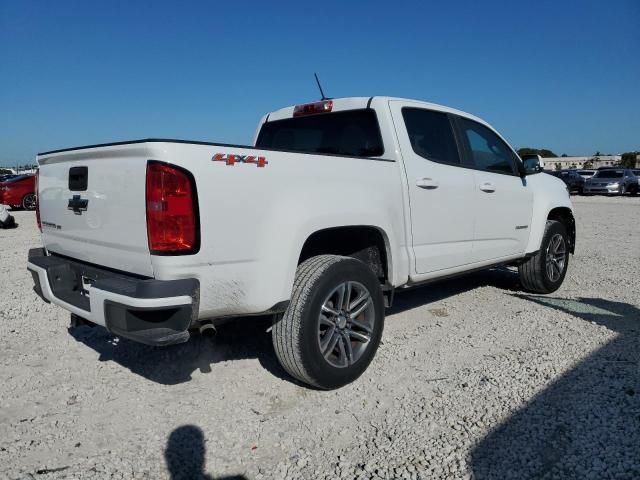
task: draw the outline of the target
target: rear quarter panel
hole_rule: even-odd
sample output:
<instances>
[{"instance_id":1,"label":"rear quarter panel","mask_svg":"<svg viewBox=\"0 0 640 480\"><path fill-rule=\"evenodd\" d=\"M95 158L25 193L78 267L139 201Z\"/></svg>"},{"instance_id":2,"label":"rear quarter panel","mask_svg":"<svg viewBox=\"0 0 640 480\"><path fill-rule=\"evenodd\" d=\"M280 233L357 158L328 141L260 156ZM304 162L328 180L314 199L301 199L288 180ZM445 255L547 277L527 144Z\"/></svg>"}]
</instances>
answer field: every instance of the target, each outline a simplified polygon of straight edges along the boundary
<instances>
[{"instance_id":1,"label":"rear quarter panel","mask_svg":"<svg viewBox=\"0 0 640 480\"><path fill-rule=\"evenodd\" d=\"M398 162L269 151L241 148L186 144L159 143L150 145L150 158L180 165L193 173L198 193L201 231L201 248L197 254L179 257L152 256L153 269L157 279L196 277L201 281L200 317L256 313L267 310L279 302L289 299L299 256L304 242L313 232L327 228L350 225L371 225L383 231L388 242L388 254L392 263L407 264L403 221L400 167ZM238 162L229 166L223 161L211 161L216 153L264 156L267 162L263 168L251 163ZM404 275L391 267L395 275Z\"/></svg>"}]
</instances>

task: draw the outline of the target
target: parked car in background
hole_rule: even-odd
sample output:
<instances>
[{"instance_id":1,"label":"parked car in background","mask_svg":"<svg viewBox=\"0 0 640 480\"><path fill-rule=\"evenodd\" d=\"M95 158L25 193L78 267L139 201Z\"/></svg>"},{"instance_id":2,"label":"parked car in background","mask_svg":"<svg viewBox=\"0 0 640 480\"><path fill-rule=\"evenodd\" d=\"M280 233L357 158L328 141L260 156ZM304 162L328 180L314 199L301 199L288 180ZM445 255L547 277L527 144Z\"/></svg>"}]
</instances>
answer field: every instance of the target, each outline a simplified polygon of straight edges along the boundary
<instances>
[{"instance_id":1,"label":"parked car in background","mask_svg":"<svg viewBox=\"0 0 640 480\"><path fill-rule=\"evenodd\" d=\"M631 170L623 168L600 168L592 178L585 181L584 190L584 194L596 194L619 195L624 195L629 192L637 192L638 186L638 179Z\"/></svg>"},{"instance_id":2,"label":"parked car in background","mask_svg":"<svg viewBox=\"0 0 640 480\"><path fill-rule=\"evenodd\" d=\"M4 182L10 179L19 176L15 174L2 174L4 175L0 175L0 183Z\"/></svg>"},{"instance_id":3,"label":"parked car in background","mask_svg":"<svg viewBox=\"0 0 640 480\"><path fill-rule=\"evenodd\" d=\"M640 191L640 169L633 169L631 171L636 178L636 182L635 184L631 184L629 188L629 193L634 196L638 194Z\"/></svg>"},{"instance_id":4,"label":"parked car in background","mask_svg":"<svg viewBox=\"0 0 640 480\"><path fill-rule=\"evenodd\" d=\"M577 170L573 169L568 170L563 170L556 172L556 176L565 182L570 193L575 192L582 194L583 192L583 188L585 183L585 179L577 173Z\"/></svg>"},{"instance_id":5,"label":"parked car in background","mask_svg":"<svg viewBox=\"0 0 640 480\"><path fill-rule=\"evenodd\" d=\"M583 169L581 170L577 170L577 172L580 176L586 180L587 179L593 177L593 175L598 171L594 169Z\"/></svg>"},{"instance_id":6,"label":"parked car in background","mask_svg":"<svg viewBox=\"0 0 640 480\"><path fill-rule=\"evenodd\" d=\"M8 205L29 210L34 210L36 206L35 185L35 175L19 175L0 183L0 204Z\"/></svg>"}]
</instances>

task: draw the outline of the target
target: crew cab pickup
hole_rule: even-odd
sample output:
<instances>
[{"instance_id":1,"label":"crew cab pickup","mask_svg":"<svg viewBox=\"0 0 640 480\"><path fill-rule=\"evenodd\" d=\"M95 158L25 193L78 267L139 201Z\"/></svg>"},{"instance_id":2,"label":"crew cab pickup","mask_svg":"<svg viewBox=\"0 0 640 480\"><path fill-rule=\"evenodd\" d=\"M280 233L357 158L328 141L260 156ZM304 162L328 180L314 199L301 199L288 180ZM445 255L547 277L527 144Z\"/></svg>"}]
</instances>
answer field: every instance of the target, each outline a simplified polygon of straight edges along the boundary
<instances>
[{"instance_id":1,"label":"crew cab pickup","mask_svg":"<svg viewBox=\"0 0 640 480\"><path fill-rule=\"evenodd\" d=\"M385 311L396 290L497 265L517 265L523 290L551 293L562 284L575 243L576 230L570 199L562 180L540 173L539 165L525 165L508 143L487 123L467 113L430 103L378 96L327 100L285 108L262 117L252 146L159 139L150 139L66 149L38 154L38 217L44 247L30 250L28 262L37 293L46 301L59 305L86 321L104 326L114 334L148 344L163 345L188 341L190 330L205 329L234 317L273 314L272 336L275 352L286 371L299 380L319 388L336 388L355 380L370 364L381 339Z\"/></svg>"}]
</instances>

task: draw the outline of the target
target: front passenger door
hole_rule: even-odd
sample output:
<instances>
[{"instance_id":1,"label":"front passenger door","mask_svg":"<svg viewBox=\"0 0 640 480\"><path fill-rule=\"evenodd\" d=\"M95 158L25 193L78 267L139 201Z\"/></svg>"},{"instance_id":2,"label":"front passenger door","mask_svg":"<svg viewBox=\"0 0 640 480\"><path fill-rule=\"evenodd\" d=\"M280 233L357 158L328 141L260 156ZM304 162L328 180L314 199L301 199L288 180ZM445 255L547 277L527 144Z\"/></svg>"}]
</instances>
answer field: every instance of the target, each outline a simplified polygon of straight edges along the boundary
<instances>
[{"instance_id":1,"label":"front passenger door","mask_svg":"<svg viewBox=\"0 0 640 480\"><path fill-rule=\"evenodd\" d=\"M475 200L473 204L475 221L474 238L471 257L473 262L483 262L517 254L524 252L529 236L533 202L533 195L524 178L520 177L516 164L516 154L497 134L482 124L466 118L458 117L458 124L461 136L466 145L466 154L473 161L475 182Z\"/></svg>"}]
</instances>

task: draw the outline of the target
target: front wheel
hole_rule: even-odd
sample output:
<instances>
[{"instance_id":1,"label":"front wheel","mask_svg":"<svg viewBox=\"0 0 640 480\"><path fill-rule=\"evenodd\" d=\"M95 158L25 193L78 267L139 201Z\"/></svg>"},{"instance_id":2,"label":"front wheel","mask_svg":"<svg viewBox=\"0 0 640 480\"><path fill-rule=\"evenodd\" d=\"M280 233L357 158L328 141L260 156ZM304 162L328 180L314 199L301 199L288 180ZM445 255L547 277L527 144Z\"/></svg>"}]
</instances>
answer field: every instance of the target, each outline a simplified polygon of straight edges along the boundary
<instances>
[{"instance_id":1,"label":"front wheel","mask_svg":"<svg viewBox=\"0 0 640 480\"><path fill-rule=\"evenodd\" d=\"M567 271L569 259L569 240L565 226L560 222L548 219L540 248L536 254L518 267L521 284L525 290L535 293L551 293L557 290L563 282Z\"/></svg>"},{"instance_id":2,"label":"front wheel","mask_svg":"<svg viewBox=\"0 0 640 480\"><path fill-rule=\"evenodd\" d=\"M23 197L21 204L22 208L26 210L35 210L36 206L36 197L34 193L29 193Z\"/></svg>"},{"instance_id":3,"label":"front wheel","mask_svg":"<svg viewBox=\"0 0 640 480\"><path fill-rule=\"evenodd\" d=\"M330 255L320 255L309 259L298 266L290 304L285 313L275 321L272 331L272 338L276 354L284 369L297 380L322 389L334 389L345 385L357 379L366 369L371 362L378 348L383 330L384 314L384 304L380 283L370 268L362 262L353 258Z\"/></svg>"}]
</instances>

